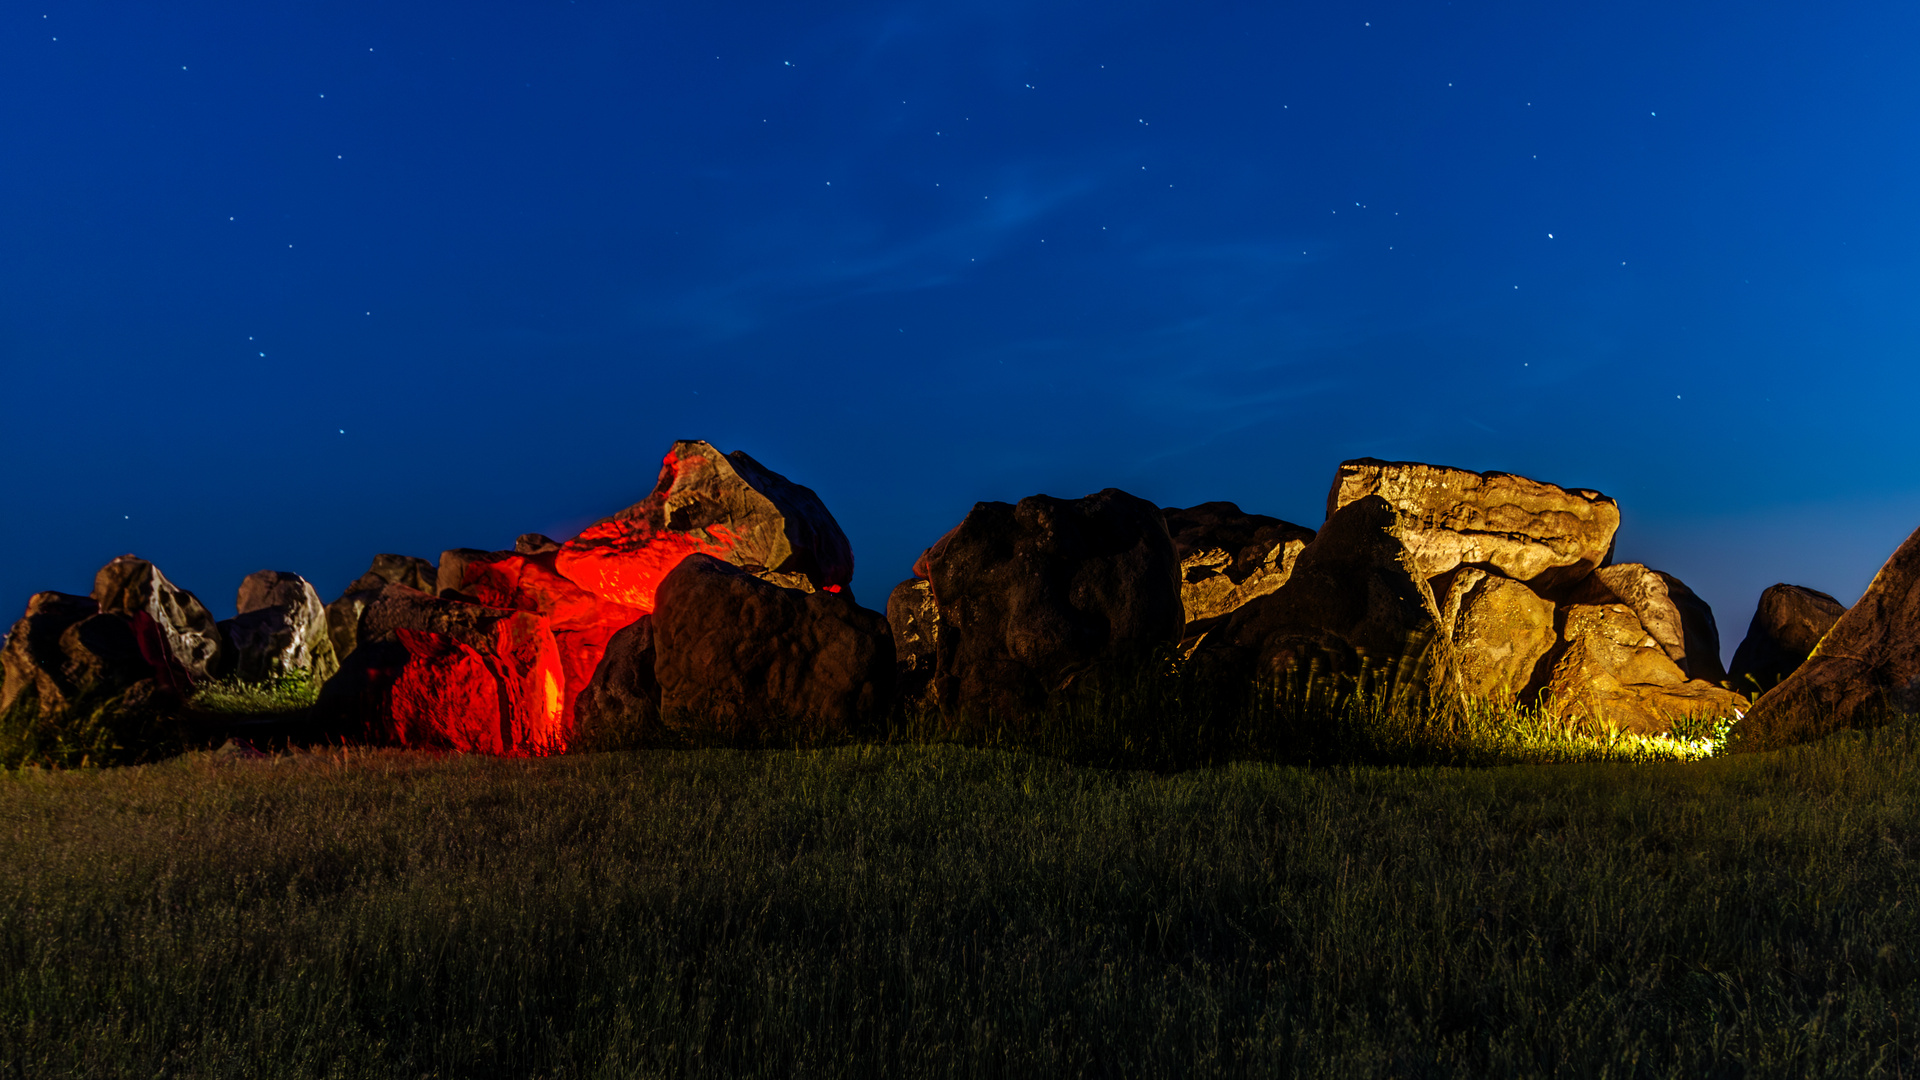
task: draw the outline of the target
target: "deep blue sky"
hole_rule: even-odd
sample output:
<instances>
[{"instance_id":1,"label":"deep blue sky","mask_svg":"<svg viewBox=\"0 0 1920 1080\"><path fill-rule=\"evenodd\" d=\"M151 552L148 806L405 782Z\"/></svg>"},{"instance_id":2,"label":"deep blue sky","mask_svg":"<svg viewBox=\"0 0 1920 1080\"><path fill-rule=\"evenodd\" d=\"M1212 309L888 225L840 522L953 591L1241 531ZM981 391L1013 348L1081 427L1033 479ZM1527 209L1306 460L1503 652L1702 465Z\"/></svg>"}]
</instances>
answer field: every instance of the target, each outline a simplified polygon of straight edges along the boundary
<instances>
[{"instance_id":1,"label":"deep blue sky","mask_svg":"<svg viewBox=\"0 0 1920 1080\"><path fill-rule=\"evenodd\" d=\"M151 558L223 616L247 571L298 570L331 599L377 553L506 546L524 530L560 535L644 496L671 439L691 436L745 451L820 493L855 543L858 596L871 607L975 500L1123 488L1166 505L1221 499L1317 527L1335 464L1363 454L1509 471L1613 494L1624 509L1618 553L1679 574L1713 603L1730 653L1763 586L1783 579L1853 598L1920 517L1920 447L1911 418L1920 388L1920 9L1908 4L1609 3L1008 4L480 3L45 3L0 13L0 444L7 475L0 577L6 619L38 588L87 591L94 568L126 550Z\"/></svg>"}]
</instances>

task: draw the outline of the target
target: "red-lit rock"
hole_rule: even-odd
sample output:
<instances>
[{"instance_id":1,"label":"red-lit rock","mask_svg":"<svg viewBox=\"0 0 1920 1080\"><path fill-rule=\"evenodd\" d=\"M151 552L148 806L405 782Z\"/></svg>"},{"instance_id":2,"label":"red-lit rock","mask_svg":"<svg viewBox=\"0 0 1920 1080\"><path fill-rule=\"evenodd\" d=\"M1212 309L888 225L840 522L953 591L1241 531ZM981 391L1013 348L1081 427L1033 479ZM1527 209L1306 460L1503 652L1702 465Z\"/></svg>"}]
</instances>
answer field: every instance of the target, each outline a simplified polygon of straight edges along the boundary
<instances>
[{"instance_id":1,"label":"red-lit rock","mask_svg":"<svg viewBox=\"0 0 1920 1080\"><path fill-rule=\"evenodd\" d=\"M549 620L532 612L507 610L430 596L402 585L389 585L362 613L357 631L361 644L322 690L321 705L350 733L381 743L516 756L560 752L566 744L563 710L565 675Z\"/></svg>"}]
</instances>

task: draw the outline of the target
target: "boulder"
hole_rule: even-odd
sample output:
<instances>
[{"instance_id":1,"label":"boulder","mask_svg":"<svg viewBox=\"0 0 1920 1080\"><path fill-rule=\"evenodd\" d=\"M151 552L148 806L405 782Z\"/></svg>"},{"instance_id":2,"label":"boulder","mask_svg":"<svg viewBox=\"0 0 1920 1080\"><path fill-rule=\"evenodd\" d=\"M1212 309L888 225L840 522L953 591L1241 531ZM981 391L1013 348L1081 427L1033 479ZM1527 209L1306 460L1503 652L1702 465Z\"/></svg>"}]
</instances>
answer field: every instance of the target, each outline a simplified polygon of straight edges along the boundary
<instances>
[{"instance_id":1,"label":"boulder","mask_svg":"<svg viewBox=\"0 0 1920 1080\"><path fill-rule=\"evenodd\" d=\"M1920 530L1909 536L1878 572L1860 599L1836 620L1804 662L1783 681L1762 693L1735 731L1735 744L1742 750L1764 750L1817 738L1837 730L1869 727L1893 715L1920 713Z\"/></svg>"},{"instance_id":2,"label":"boulder","mask_svg":"<svg viewBox=\"0 0 1920 1080\"><path fill-rule=\"evenodd\" d=\"M361 613L358 630L360 645L322 689L320 703L343 733L389 744L516 756L559 752L567 740L562 725L564 673L548 620L530 612L499 609L432 596L401 584L388 585Z\"/></svg>"},{"instance_id":3,"label":"boulder","mask_svg":"<svg viewBox=\"0 0 1920 1080\"><path fill-rule=\"evenodd\" d=\"M172 584L152 562L128 554L111 561L96 574L92 596L101 613L128 618L143 655L165 687L183 692L196 682L226 673L227 661L221 633L211 613L191 593Z\"/></svg>"},{"instance_id":4,"label":"boulder","mask_svg":"<svg viewBox=\"0 0 1920 1080\"><path fill-rule=\"evenodd\" d=\"M84 699L103 697L155 674L151 665L144 659L130 619L99 613L98 604L91 598L49 591L32 595L22 618L14 623L0 652L0 714L8 714L17 704L43 718L72 707Z\"/></svg>"},{"instance_id":5,"label":"boulder","mask_svg":"<svg viewBox=\"0 0 1920 1080\"><path fill-rule=\"evenodd\" d=\"M661 689L655 674L656 655L653 642L653 615L645 615L613 635L604 651L604 656L576 703L576 724L570 749L585 751L640 749L660 733Z\"/></svg>"},{"instance_id":6,"label":"boulder","mask_svg":"<svg viewBox=\"0 0 1920 1080\"><path fill-rule=\"evenodd\" d=\"M1821 639L1847 610L1844 605L1826 593L1780 582L1763 590L1746 636L1734 652L1730 674L1735 688L1755 694L1771 688L1788 677L1809 657Z\"/></svg>"},{"instance_id":7,"label":"boulder","mask_svg":"<svg viewBox=\"0 0 1920 1080\"><path fill-rule=\"evenodd\" d=\"M851 581L854 559L844 533L813 491L767 469L742 450L724 454L703 441L677 441L664 459L654 491L638 503L592 525L556 550L556 571L597 596L644 613L654 610L654 594L665 575L690 553L716 556L788 588L842 591Z\"/></svg>"},{"instance_id":8,"label":"boulder","mask_svg":"<svg viewBox=\"0 0 1920 1080\"><path fill-rule=\"evenodd\" d=\"M433 563L421 558L391 554L380 554L375 556L368 571L346 588L340 597L327 606L328 636L337 659L344 659L357 648L359 619L366 606L373 601L388 584L401 584L422 592L433 593L436 588L436 570Z\"/></svg>"},{"instance_id":9,"label":"boulder","mask_svg":"<svg viewBox=\"0 0 1920 1080\"><path fill-rule=\"evenodd\" d=\"M1565 718L1581 718L1617 730L1645 735L1668 733L1679 718L1736 718L1747 703L1746 698L1704 680L1690 680L1626 603L1568 604L1561 610L1566 647L1554 667L1548 687L1548 701L1555 714Z\"/></svg>"},{"instance_id":10,"label":"boulder","mask_svg":"<svg viewBox=\"0 0 1920 1080\"><path fill-rule=\"evenodd\" d=\"M662 736L678 743L812 743L877 731L891 709L896 672L891 632L884 615L859 607L847 596L782 588L712 556L692 555L680 563L660 584L649 631L630 634L636 646L643 635L651 637ZM635 697L646 693L640 683L629 676L622 689Z\"/></svg>"},{"instance_id":11,"label":"boulder","mask_svg":"<svg viewBox=\"0 0 1920 1080\"><path fill-rule=\"evenodd\" d=\"M921 700L930 687L937 655L940 628L938 608L933 598L930 582L914 577L897 585L888 597L886 614L892 635L899 676L899 691L903 700Z\"/></svg>"},{"instance_id":12,"label":"boulder","mask_svg":"<svg viewBox=\"0 0 1920 1080\"><path fill-rule=\"evenodd\" d=\"M1474 568L1463 568L1452 578L1443 614L1452 642L1454 689L1465 697L1503 704L1530 700L1533 692L1546 682L1543 663L1559 641L1555 605L1524 584Z\"/></svg>"},{"instance_id":13,"label":"boulder","mask_svg":"<svg viewBox=\"0 0 1920 1080\"><path fill-rule=\"evenodd\" d=\"M1190 624L1227 615L1250 600L1271 593L1285 583L1301 550L1314 538L1314 531L1273 517L1244 513L1234 503L1215 501L1184 509L1168 508L1162 511L1180 565L1182 602L1185 621Z\"/></svg>"},{"instance_id":14,"label":"boulder","mask_svg":"<svg viewBox=\"0 0 1920 1080\"><path fill-rule=\"evenodd\" d=\"M1462 565L1473 565L1528 584L1545 596L1575 584L1608 561L1620 517L1615 501L1593 490L1564 488L1501 472L1478 473L1460 469L1406 462L1387 462L1369 458L1345 462L1339 467L1328 498L1328 520L1341 508L1367 497L1379 497L1398 516L1398 540L1406 551L1410 573L1427 580Z\"/></svg>"},{"instance_id":15,"label":"boulder","mask_svg":"<svg viewBox=\"0 0 1920 1080\"><path fill-rule=\"evenodd\" d=\"M1085 673L1112 666L1136 664L1179 643L1183 624L1178 559L1159 508L1117 489L1071 500L1035 494L1017 503L984 502L922 556L914 572L928 581L939 613L934 696L942 708L980 716L1025 718Z\"/></svg>"},{"instance_id":16,"label":"boulder","mask_svg":"<svg viewBox=\"0 0 1920 1080\"><path fill-rule=\"evenodd\" d=\"M304 670L317 687L339 669L331 641L327 610L312 585L299 575L288 572L263 570L245 577L237 593L237 617L219 623L233 650L235 676L246 681L264 681Z\"/></svg>"},{"instance_id":17,"label":"boulder","mask_svg":"<svg viewBox=\"0 0 1920 1080\"><path fill-rule=\"evenodd\" d=\"M520 535L516 540L514 552L524 555L545 553L558 550L560 542L539 533L528 533Z\"/></svg>"},{"instance_id":18,"label":"boulder","mask_svg":"<svg viewBox=\"0 0 1920 1080\"><path fill-rule=\"evenodd\" d=\"M1582 602L1601 604L1618 601L1631 609L1646 631L1688 677L1718 684L1726 682L1726 671L1720 659L1720 641L1711 608L1676 577L1633 562L1599 567L1578 592Z\"/></svg>"}]
</instances>

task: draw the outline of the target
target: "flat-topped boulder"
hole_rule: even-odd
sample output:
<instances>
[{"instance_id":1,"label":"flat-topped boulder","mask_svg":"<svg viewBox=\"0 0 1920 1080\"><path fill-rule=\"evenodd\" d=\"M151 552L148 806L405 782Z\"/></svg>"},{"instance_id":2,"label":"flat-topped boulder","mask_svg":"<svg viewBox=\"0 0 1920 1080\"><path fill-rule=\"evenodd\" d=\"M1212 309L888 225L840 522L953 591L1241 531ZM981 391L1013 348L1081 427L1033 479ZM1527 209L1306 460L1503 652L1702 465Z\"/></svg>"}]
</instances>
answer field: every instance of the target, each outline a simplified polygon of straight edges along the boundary
<instances>
[{"instance_id":1,"label":"flat-topped boulder","mask_svg":"<svg viewBox=\"0 0 1920 1080\"><path fill-rule=\"evenodd\" d=\"M1016 503L983 502L921 556L914 573L928 581L939 619L934 694L940 707L980 718L1024 719L1082 675L1108 667L1132 665L1177 645L1183 626L1178 559L1157 506L1111 487L1075 500L1035 494Z\"/></svg>"},{"instance_id":2,"label":"flat-topped boulder","mask_svg":"<svg viewBox=\"0 0 1920 1080\"><path fill-rule=\"evenodd\" d=\"M1367 497L1379 497L1399 519L1397 533L1413 575L1428 579L1463 565L1481 566L1547 594L1578 581L1606 562L1620 521L1616 501L1594 490L1561 487L1502 472L1479 473L1457 468L1365 458L1341 463L1328 497L1328 519L1341 508Z\"/></svg>"},{"instance_id":3,"label":"flat-topped boulder","mask_svg":"<svg viewBox=\"0 0 1920 1080\"><path fill-rule=\"evenodd\" d=\"M1838 730L1868 727L1882 722L1890 715L1920 713L1920 530L1905 540L1878 572L1860 599L1831 625L1807 659L1782 682L1761 694L1734 732L1734 746L1744 750L1764 750L1815 739Z\"/></svg>"},{"instance_id":4,"label":"flat-topped boulder","mask_svg":"<svg viewBox=\"0 0 1920 1080\"><path fill-rule=\"evenodd\" d=\"M1252 599L1271 593L1285 583L1301 550L1314 538L1313 530L1269 516L1245 513L1233 502L1213 501L1186 508L1167 508L1162 511L1180 564L1182 603L1187 624L1223 617Z\"/></svg>"},{"instance_id":5,"label":"flat-topped boulder","mask_svg":"<svg viewBox=\"0 0 1920 1080\"><path fill-rule=\"evenodd\" d=\"M1734 653L1729 675L1736 689L1756 694L1769 689L1789 677L1812 653L1819 642L1845 612L1847 608L1831 595L1804 587L1779 582L1762 592L1746 635Z\"/></svg>"}]
</instances>

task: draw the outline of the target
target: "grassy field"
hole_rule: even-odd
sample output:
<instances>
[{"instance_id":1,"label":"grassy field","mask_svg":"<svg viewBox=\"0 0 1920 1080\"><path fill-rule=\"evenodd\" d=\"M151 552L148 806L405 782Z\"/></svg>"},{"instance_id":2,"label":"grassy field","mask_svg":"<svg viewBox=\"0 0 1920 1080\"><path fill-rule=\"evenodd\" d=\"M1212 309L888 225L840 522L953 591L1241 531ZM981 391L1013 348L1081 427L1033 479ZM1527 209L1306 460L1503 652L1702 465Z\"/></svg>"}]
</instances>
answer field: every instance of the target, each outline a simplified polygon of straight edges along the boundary
<instances>
[{"instance_id":1,"label":"grassy field","mask_svg":"<svg viewBox=\"0 0 1920 1080\"><path fill-rule=\"evenodd\" d=\"M1784 752L1648 764L1597 763L1486 768L1231 765L1170 774L1100 769L999 750L945 745L774 751L654 751L515 761L370 751L253 756L201 753L133 769L17 772L0 778L0 1073L22 1077L1273 1076L1904 1077L1920 1071L1919 733L1899 725Z\"/></svg>"}]
</instances>

